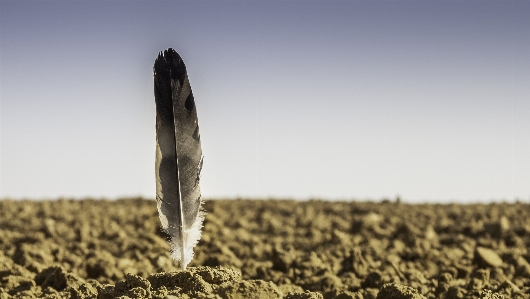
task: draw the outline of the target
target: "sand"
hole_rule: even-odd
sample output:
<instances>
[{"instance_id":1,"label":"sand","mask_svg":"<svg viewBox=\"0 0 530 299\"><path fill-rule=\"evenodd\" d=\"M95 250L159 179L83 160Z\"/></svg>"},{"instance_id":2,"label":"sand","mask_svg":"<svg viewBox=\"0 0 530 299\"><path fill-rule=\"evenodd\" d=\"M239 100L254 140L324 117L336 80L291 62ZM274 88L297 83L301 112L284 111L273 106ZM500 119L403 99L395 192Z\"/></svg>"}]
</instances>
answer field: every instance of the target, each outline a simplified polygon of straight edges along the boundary
<instances>
[{"instance_id":1,"label":"sand","mask_svg":"<svg viewBox=\"0 0 530 299\"><path fill-rule=\"evenodd\" d=\"M202 238L195 250L195 257L186 271L178 271L178 263L171 260L165 233L161 232L155 201L143 199L103 200L61 200L51 201L0 201L0 298L281 298L297 299L308 298L342 299L365 298L530 298L530 205L525 203L476 205L413 205L387 201L382 203L269 200L210 200L206 205L207 214Z\"/></svg>"}]
</instances>

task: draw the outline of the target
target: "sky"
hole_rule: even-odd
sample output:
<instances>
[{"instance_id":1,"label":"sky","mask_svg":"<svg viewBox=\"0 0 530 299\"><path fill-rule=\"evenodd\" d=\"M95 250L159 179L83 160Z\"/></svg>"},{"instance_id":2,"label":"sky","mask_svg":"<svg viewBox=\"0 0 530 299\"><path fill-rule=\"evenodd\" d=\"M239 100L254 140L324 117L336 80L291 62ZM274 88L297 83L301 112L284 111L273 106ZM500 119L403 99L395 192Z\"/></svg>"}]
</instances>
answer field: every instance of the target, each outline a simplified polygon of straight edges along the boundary
<instances>
[{"instance_id":1,"label":"sky","mask_svg":"<svg viewBox=\"0 0 530 299\"><path fill-rule=\"evenodd\" d=\"M410 202L471 202L530 201L530 1L54 1L0 1L0 198L115 198L131 196L155 197L155 109L152 66L159 51L172 47L180 54L186 65L197 108L204 160L200 187L204 198L276 198L354 200L400 199Z\"/></svg>"}]
</instances>

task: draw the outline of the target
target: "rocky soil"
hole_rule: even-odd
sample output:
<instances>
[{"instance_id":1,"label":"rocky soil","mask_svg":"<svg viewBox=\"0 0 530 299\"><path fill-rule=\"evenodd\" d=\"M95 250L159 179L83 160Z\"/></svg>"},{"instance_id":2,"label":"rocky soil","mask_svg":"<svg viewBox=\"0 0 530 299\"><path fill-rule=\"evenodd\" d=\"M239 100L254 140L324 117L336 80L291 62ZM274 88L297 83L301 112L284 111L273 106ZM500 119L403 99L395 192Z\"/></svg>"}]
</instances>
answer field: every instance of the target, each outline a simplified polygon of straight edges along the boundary
<instances>
[{"instance_id":1,"label":"rocky soil","mask_svg":"<svg viewBox=\"0 0 530 299\"><path fill-rule=\"evenodd\" d=\"M205 207L207 213L203 236L195 251L195 258L186 271L177 271L178 264L170 259L167 236L161 231L155 201L142 199L104 200L61 200L52 201L0 201L0 298L278 298L293 299L316 298L336 299L371 298L385 299L418 298L530 298L530 205L526 203L475 205L411 205L398 202L342 202L271 200L210 200Z\"/></svg>"}]
</instances>

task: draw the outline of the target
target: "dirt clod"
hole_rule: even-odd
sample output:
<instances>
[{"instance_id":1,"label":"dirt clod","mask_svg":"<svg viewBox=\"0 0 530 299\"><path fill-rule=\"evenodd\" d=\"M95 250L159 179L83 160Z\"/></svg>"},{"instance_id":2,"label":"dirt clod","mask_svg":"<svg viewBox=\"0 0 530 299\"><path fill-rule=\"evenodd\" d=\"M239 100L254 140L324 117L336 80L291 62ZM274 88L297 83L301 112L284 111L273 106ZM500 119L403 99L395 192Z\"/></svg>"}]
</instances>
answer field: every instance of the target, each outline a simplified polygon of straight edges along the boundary
<instances>
[{"instance_id":1,"label":"dirt clod","mask_svg":"<svg viewBox=\"0 0 530 299\"><path fill-rule=\"evenodd\" d=\"M380 290L377 296L377 299L425 299L424 295L419 294L417 290L411 287L406 286L396 283L390 283L384 285Z\"/></svg>"},{"instance_id":2,"label":"dirt clod","mask_svg":"<svg viewBox=\"0 0 530 299\"><path fill-rule=\"evenodd\" d=\"M502 266L503 262L503 261L499 255L494 251L490 249L482 247L481 248L480 246L476 248L475 253L475 259L478 264L482 266L491 267L498 267Z\"/></svg>"},{"instance_id":3,"label":"dirt clod","mask_svg":"<svg viewBox=\"0 0 530 299\"><path fill-rule=\"evenodd\" d=\"M286 299L323 299L323 294L307 291L304 292L297 292L289 293L283 298Z\"/></svg>"},{"instance_id":4,"label":"dirt clod","mask_svg":"<svg viewBox=\"0 0 530 299\"><path fill-rule=\"evenodd\" d=\"M223 286L219 289L219 293L222 298L233 299L244 299L248 298L267 299L282 299L282 293L274 283L270 282L266 282L262 280L251 280L249 281L242 281L229 284Z\"/></svg>"}]
</instances>

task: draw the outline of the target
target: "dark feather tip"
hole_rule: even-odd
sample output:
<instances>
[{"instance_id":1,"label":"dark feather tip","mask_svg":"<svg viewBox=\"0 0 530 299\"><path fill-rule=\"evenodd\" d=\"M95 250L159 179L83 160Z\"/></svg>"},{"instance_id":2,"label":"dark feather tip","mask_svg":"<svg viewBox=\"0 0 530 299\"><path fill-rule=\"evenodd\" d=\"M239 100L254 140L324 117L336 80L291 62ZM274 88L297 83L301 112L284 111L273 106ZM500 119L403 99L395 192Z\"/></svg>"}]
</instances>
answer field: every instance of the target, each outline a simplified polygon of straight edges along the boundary
<instances>
[{"instance_id":1,"label":"dark feather tip","mask_svg":"<svg viewBox=\"0 0 530 299\"><path fill-rule=\"evenodd\" d=\"M160 53L155 61L154 68L154 74L155 76L159 74L164 75L168 72L172 80L178 80L182 84L186 75L186 68L184 63L180 55L172 48L169 48Z\"/></svg>"}]
</instances>

